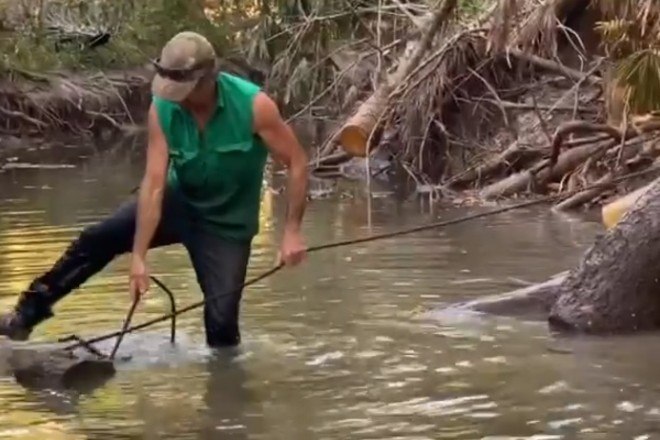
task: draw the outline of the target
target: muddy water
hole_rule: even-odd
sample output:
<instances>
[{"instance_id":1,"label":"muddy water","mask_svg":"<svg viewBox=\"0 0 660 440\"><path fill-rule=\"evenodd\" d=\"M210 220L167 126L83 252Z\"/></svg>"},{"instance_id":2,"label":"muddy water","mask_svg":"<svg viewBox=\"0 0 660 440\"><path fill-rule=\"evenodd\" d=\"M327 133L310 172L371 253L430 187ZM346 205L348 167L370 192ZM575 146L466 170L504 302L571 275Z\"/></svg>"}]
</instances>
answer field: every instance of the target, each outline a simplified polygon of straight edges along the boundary
<instances>
[{"instance_id":1,"label":"muddy water","mask_svg":"<svg viewBox=\"0 0 660 440\"><path fill-rule=\"evenodd\" d=\"M596 221L553 215L541 209L513 213L430 232L311 255L304 267L279 274L246 290L242 313L244 342L237 352L212 353L204 347L200 313L193 312L180 318L177 346L167 344L167 325L127 338L120 352L134 356L108 385L85 396L24 390L10 378L0 378L0 438L97 439L438 439L570 438L609 439L656 438L660 422L658 337L649 336L608 340L558 340L551 337L543 323L450 316L430 320L425 312L446 304L517 287L523 281L538 281L573 264L601 227ZM81 228L115 209L139 178L141 161L131 154L116 150L90 157L73 168L42 157L50 166L37 170L20 163L0 175L0 306L7 308L32 276L47 268ZM304 228L310 244L377 233L463 213L450 210L431 213L423 203L376 198L369 211L359 191L346 189L353 197L315 201L309 207ZM129 304L126 292L126 258L120 258L58 305L57 316L35 332L34 339L49 340L74 332L89 336L118 328ZM180 306L200 299L200 294L184 251L176 246L151 253L152 269L175 291ZM282 216L282 199L267 195L263 204L260 235L256 239L249 275L258 274L272 265ZM168 307L164 297L155 289L137 313L136 321L156 316Z\"/></svg>"}]
</instances>

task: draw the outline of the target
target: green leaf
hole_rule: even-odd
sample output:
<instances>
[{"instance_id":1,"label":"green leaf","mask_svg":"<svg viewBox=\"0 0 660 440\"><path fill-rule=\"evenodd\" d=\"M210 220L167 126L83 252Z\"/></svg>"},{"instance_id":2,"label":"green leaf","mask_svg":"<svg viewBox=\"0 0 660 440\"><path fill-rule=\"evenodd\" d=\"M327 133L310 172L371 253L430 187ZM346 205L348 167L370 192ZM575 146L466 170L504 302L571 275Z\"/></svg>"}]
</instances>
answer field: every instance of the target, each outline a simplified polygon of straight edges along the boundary
<instances>
[{"instance_id":1,"label":"green leaf","mask_svg":"<svg viewBox=\"0 0 660 440\"><path fill-rule=\"evenodd\" d=\"M635 113L640 113L649 112L653 110L660 109L660 54L659 50L648 49L638 51L619 62L616 71L616 78L619 83L628 89L630 110Z\"/></svg>"}]
</instances>

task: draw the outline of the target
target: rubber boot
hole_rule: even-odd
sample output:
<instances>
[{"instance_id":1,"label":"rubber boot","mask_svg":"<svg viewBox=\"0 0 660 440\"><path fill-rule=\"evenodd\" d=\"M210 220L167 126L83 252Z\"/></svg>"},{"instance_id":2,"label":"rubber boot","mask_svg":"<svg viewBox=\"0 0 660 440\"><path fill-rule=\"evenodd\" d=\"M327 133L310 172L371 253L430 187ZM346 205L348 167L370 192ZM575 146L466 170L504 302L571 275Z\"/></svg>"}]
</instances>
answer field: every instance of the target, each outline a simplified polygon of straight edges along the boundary
<instances>
[{"instance_id":1,"label":"rubber boot","mask_svg":"<svg viewBox=\"0 0 660 440\"><path fill-rule=\"evenodd\" d=\"M21 293L18 301L13 310L0 316L0 334L14 340L24 341L28 339L35 326L47 319L53 316L49 299L49 293L47 287L40 283L36 282L31 285L29 289Z\"/></svg>"},{"instance_id":2,"label":"rubber boot","mask_svg":"<svg viewBox=\"0 0 660 440\"><path fill-rule=\"evenodd\" d=\"M85 242L86 234L83 235L72 243L48 272L37 278L32 282L28 289L21 293L17 302L12 311L0 316L0 334L15 340L27 340L34 327L53 316L52 307L61 299L104 266L110 259L92 259L90 253L86 251L89 247Z\"/></svg>"}]
</instances>

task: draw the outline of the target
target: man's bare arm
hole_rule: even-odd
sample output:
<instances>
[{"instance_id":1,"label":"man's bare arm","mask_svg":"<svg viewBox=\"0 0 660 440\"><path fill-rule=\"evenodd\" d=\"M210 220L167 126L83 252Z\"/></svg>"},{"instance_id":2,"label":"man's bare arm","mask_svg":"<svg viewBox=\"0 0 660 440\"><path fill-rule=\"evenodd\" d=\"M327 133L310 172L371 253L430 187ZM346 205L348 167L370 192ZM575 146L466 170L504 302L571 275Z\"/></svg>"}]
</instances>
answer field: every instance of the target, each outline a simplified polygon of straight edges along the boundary
<instances>
[{"instance_id":1,"label":"man's bare arm","mask_svg":"<svg viewBox=\"0 0 660 440\"><path fill-rule=\"evenodd\" d=\"M285 230L294 231L299 231L306 206L306 202L308 179L307 167L308 159L305 151L300 144L292 129L283 119L275 103L265 93L259 93L254 101L255 129L258 135L264 140L273 156L288 168L288 183L287 187L288 205Z\"/></svg>"},{"instance_id":2,"label":"man's bare arm","mask_svg":"<svg viewBox=\"0 0 660 440\"><path fill-rule=\"evenodd\" d=\"M155 108L152 106L149 111L148 122L148 142L146 164L145 170L139 192L138 199L137 218L136 229L133 246L133 256L143 261L145 257L156 229L160 221L162 206L162 202L165 185L168 160L168 151L166 141L158 120Z\"/></svg>"}]
</instances>

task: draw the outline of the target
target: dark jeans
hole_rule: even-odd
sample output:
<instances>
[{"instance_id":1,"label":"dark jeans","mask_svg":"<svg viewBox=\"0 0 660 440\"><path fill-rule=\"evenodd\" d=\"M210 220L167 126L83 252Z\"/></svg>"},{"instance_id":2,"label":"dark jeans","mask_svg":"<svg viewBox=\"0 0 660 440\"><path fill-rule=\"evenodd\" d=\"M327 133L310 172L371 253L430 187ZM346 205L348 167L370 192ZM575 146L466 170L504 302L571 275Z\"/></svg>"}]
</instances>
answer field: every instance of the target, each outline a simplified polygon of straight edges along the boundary
<instances>
[{"instance_id":1,"label":"dark jeans","mask_svg":"<svg viewBox=\"0 0 660 440\"><path fill-rule=\"evenodd\" d=\"M168 190L164 196L161 220L152 240L151 248L180 243L186 247L202 291L206 298L214 297L205 304L204 319L207 344L213 347L236 345L240 343L239 319L239 307L251 249L251 243L225 240L200 227L200 223L175 191ZM51 269L33 282L28 292L35 300L23 301L33 305L35 310L26 310L27 315L32 315L31 326L52 315L50 308L58 301L102 269L117 256L131 251L136 223L137 204L133 201L125 204L109 217L94 225L85 228Z\"/></svg>"}]
</instances>

